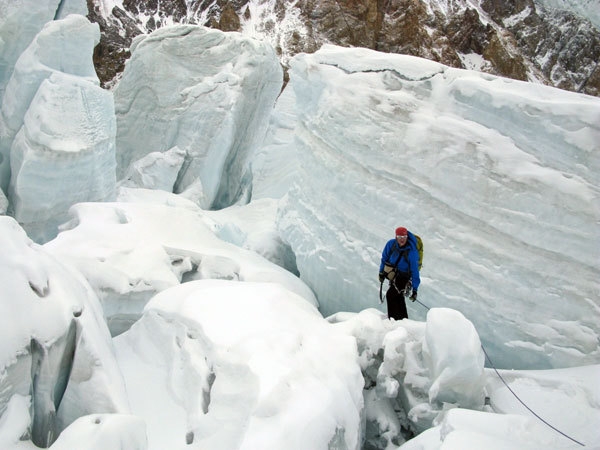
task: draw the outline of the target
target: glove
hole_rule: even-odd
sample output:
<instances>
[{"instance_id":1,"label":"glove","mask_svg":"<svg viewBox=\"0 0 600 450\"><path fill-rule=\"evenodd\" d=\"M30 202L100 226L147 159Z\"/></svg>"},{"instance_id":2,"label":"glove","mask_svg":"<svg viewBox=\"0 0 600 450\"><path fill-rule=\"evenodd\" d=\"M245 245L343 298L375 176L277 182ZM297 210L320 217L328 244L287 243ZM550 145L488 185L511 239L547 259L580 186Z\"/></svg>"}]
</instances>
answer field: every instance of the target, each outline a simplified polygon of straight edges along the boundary
<instances>
[{"instance_id":1,"label":"glove","mask_svg":"<svg viewBox=\"0 0 600 450\"><path fill-rule=\"evenodd\" d=\"M383 282L385 278L385 274L384 272L380 272L379 275L379 279L380 283L384 283Z\"/></svg>"},{"instance_id":2,"label":"glove","mask_svg":"<svg viewBox=\"0 0 600 450\"><path fill-rule=\"evenodd\" d=\"M417 291L415 290L413 290L413 292L410 298L411 301L413 302L417 300Z\"/></svg>"}]
</instances>

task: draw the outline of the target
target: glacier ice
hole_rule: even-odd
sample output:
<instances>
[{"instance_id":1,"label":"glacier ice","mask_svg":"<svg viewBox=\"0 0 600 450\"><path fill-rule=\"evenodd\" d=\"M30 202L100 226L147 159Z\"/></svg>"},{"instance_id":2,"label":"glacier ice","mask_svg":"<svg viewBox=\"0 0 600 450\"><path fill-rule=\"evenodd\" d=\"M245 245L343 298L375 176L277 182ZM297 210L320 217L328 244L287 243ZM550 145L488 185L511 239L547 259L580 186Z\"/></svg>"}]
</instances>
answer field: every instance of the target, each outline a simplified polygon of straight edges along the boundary
<instances>
[{"instance_id":1,"label":"glacier ice","mask_svg":"<svg viewBox=\"0 0 600 450\"><path fill-rule=\"evenodd\" d=\"M442 417L449 406L471 408L477 410L483 410L485 376L482 355L477 334L472 324L456 311L443 308L434 308L429 312L426 323L409 320L395 321L381 320L386 316L373 309L367 309L355 314L339 313L329 317L328 321L341 331L356 338L360 364L365 380L367 433L366 438L371 447L376 436L385 437L377 448L387 448L391 443L403 441L401 427L421 432L432 427L436 420ZM394 411L403 411L399 416Z\"/></svg>"},{"instance_id":2,"label":"glacier ice","mask_svg":"<svg viewBox=\"0 0 600 450\"><path fill-rule=\"evenodd\" d=\"M71 15L64 19L48 23L19 58L3 99L0 121L0 152L2 159L0 166L1 187L7 192L10 213L24 226L31 237L39 242L44 242L56 236L58 225L64 221L69 207L79 201L101 201L113 199L115 194L115 145L116 123L112 94L100 88L91 59L92 50L99 38L98 26L81 16Z\"/></svg>"},{"instance_id":3,"label":"glacier ice","mask_svg":"<svg viewBox=\"0 0 600 450\"><path fill-rule=\"evenodd\" d=\"M0 154L3 158L0 167L0 186L6 191L10 176L10 147L15 136L23 124L25 114L42 82L55 72L61 72L82 77L99 86L92 60L93 49L100 37L98 25L92 24L82 16L73 15L63 20L48 22L20 55L9 80L2 102L2 109L0 117Z\"/></svg>"},{"instance_id":4,"label":"glacier ice","mask_svg":"<svg viewBox=\"0 0 600 450\"><path fill-rule=\"evenodd\" d=\"M17 134L11 148L11 179L8 192L13 215L24 227L30 237L39 242L45 242L56 236L60 224L66 221L69 208L76 203L84 201L102 201L114 199L116 182L115 171L115 120L112 94L80 78L56 72L42 82L25 115L23 126Z\"/></svg>"},{"instance_id":5,"label":"glacier ice","mask_svg":"<svg viewBox=\"0 0 600 450\"><path fill-rule=\"evenodd\" d=\"M169 192L173 192L178 175L185 161L186 152L176 146L164 152L153 152L132 163L127 173L124 177L120 184L121 186L142 188L147 189L159 189Z\"/></svg>"},{"instance_id":6,"label":"glacier ice","mask_svg":"<svg viewBox=\"0 0 600 450\"><path fill-rule=\"evenodd\" d=\"M495 362L503 366L543 367L591 363L598 359L597 265L590 247L597 242L598 100L465 71L455 71L428 61L332 47L294 59L291 82L279 98L264 145L258 146L265 116L279 88L274 66L266 80L272 88L250 90L252 95L269 97L258 113L260 126L248 121L251 102L237 76L244 74L257 81L253 63L272 60L263 47L232 34L207 33L184 27L138 39L136 48L157 46L185 66L186 45L204 35L211 42L193 62L243 57L235 68L220 60L208 77L182 81L184 102L176 98L173 80L164 83L174 108L136 115L131 129L163 112L177 130L166 126L154 136L194 135L185 129L198 112L219 136L251 136L246 147L211 148L221 167L211 175L190 176L191 150L177 142L157 148L149 144L123 169L117 203L77 203L58 237L42 247L31 242L14 220L1 216L0 305L10 319L2 330L0 352L7 368L0 373L0 448L18 448L48 444L63 430L51 448L194 448L291 448L302 445L358 449L363 435L374 448L396 448L413 432L424 431L402 448L519 448L552 446L558 435L529 418L510 414L527 414L492 371L484 368L477 327ZM95 75L50 70L43 64L38 72L15 71L13 80L32 81L36 89L14 82L21 95L8 95L1 121L4 144L10 136L16 168L25 142L30 156L33 142L90 157L80 144L106 142L111 125L88 134L77 131L78 119L60 125L56 106L106 119L111 97L97 90ZM598 415L598 365L561 371L501 371L507 382L570 434L593 446ZM426 262L420 301L435 307L426 315L422 304L410 304L411 315L427 321L389 321L377 307L376 267L381 246L400 219L426 239ZM361 313L339 312L323 321L314 294L303 282L267 259L299 275L316 289L323 312L354 308ZM54 158L38 165L64 177L65 164ZM80 17L50 24L50 28L79 23L88 38L94 34ZM252 202L206 212L188 198L217 208L251 196ZM103 313L116 337L118 361L114 363ZM97 108L82 108L76 98L98 94ZM170 72L148 54L146 69ZM30 201L14 203L25 218ZM220 97L203 96L212 82ZM72 167L93 168L80 160ZM121 370L129 389L125 395ZM483 389L490 400L482 405Z\"/></svg>"},{"instance_id":7,"label":"glacier ice","mask_svg":"<svg viewBox=\"0 0 600 450\"><path fill-rule=\"evenodd\" d=\"M19 57L46 23L54 18L55 12L60 0L0 0L0 44L0 105L4 95L5 89L13 71L16 62Z\"/></svg>"},{"instance_id":8,"label":"glacier ice","mask_svg":"<svg viewBox=\"0 0 600 450\"><path fill-rule=\"evenodd\" d=\"M465 318L460 312L444 308L434 308L428 312L423 350L425 364L430 373L431 385L428 390L429 402L444 402L471 409L481 409L484 404L484 356L479 337L472 323Z\"/></svg>"},{"instance_id":9,"label":"glacier ice","mask_svg":"<svg viewBox=\"0 0 600 450\"><path fill-rule=\"evenodd\" d=\"M5 215L8 209L9 203L8 205L8 200L5 195L3 191L0 188L0 215Z\"/></svg>"},{"instance_id":10,"label":"glacier ice","mask_svg":"<svg viewBox=\"0 0 600 450\"><path fill-rule=\"evenodd\" d=\"M4 250L0 259L0 279L2 286L0 309L4 322L0 332L0 411L5 412L15 395L31 397L31 439L38 446L48 447L67 426L77 418L92 412L128 412L129 408L121 373L117 366L108 331L97 296L79 272L59 261L30 240L13 218L2 216L0 220L0 241Z\"/></svg>"},{"instance_id":11,"label":"glacier ice","mask_svg":"<svg viewBox=\"0 0 600 450\"><path fill-rule=\"evenodd\" d=\"M55 20L64 18L71 14L75 14L84 16L88 16L88 9L87 0L59 0L54 16Z\"/></svg>"},{"instance_id":12,"label":"glacier ice","mask_svg":"<svg viewBox=\"0 0 600 450\"><path fill-rule=\"evenodd\" d=\"M278 105L254 174L256 196L270 196L289 189L282 199L279 221L280 232L293 249L302 279L315 290L324 316L341 310L358 311L378 304L377 267L383 246L397 225L405 226L425 239L425 253L420 298L429 306L442 306L468 311L494 361L502 367L553 367L596 362L599 346L589 353L588 336L566 342L564 330L573 320L599 338L594 304L600 271L596 250L598 242L599 192L594 178L600 168L597 144L600 140L600 103L598 99L546 87L445 67L437 63L403 55L386 55L363 49L344 49L326 45L313 55L299 55L291 61L290 81L286 88L295 92ZM414 303L409 306L409 316L424 319L425 309ZM280 176L278 161L285 160L290 179ZM281 180L276 192L264 186L272 179ZM546 330L543 337L532 330L537 326ZM515 302L524 313L512 314ZM568 298L569 309L562 308Z\"/></svg>"},{"instance_id":13,"label":"glacier ice","mask_svg":"<svg viewBox=\"0 0 600 450\"><path fill-rule=\"evenodd\" d=\"M555 9L561 11L568 11L587 19L597 28L600 28L600 5L594 0L535 0L534 3L538 6L549 9Z\"/></svg>"},{"instance_id":14,"label":"glacier ice","mask_svg":"<svg viewBox=\"0 0 600 450\"><path fill-rule=\"evenodd\" d=\"M306 300L275 283L244 283L222 280L199 280L161 291L148 305L141 320L125 333L115 338L115 345L133 401L131 408L148 422L149 439L159 448L173 448L174 442L186 442L194 448L209 448L215 450L273 448L301 449L334 448L358 450L360 446L360 414L363 406L362 393L363 379L357 363L354 340L329 325ZM146 398L146 388L136 382L141 369L156 395ZM223 313L227 316L226 326L219 320ZM327 446L331 441L338 442L338 446Z\"/></svg>"},{"instance_id":15,"label":"glacier ice","mask_svg":"<svg viewBox=\"0 0 600 450\"><path fill-rule=\"evenodd\" d=\"M104 450L108 449L131 450L146 450L148 446L146 432L146 426L143 420L138 416L123 414L91 414L78 419L62 433L52 446L50 450L71 450L76 448L80 450Z\"/></svg>"},{"instance_id":16,"label":"glacier ice","mask_svg":"<svg viewBox=\"0 0 600 450\"><path fill-rule=\"evenodd\" d=\"M268 228L256 229L251 225L244 233L238 228L237 236L244 235L243 248L220 238L237 225L229 218L237 213L232 211L204 211L192 202L171 193L121 187L118 203L81 203L70 208L71 220L63 226L57 238L45 244L45 248L58 257L73 261L91 284L102 303L105 316L113 335L121 333L140 317L146 304L155 294L186 281L213 278L241 281L270 282L280 284L303 298L310 304L317 305L316 298L310 289L296 276L265 258L274 247ZM272 204L263 202L263 207L256 209L254 216L268 216ZM266 240L262 233L268 234ZM253 217L250 211L247 217Z\"/></svg>"},{"instance_id":17,"label":"glacier ice","mask_svg":"<svg viewBox=\"0 0 600 450\"><path fill-rule=\"evenodd\" d=\"M178 193L195 188L195 198L204 209L228 206L238 200L250 186L248 164L250 156L264 135L267 120L283 82L282 70L274 50L268 45L231 33L191 25L166 27L136 40L132 46L132 58L127 62L123 77L114 91L117 117L117 179L123 179L131 164L152 152L164 152L176 146L187 153L174 190Z\"/></svg>"}]
</instances>

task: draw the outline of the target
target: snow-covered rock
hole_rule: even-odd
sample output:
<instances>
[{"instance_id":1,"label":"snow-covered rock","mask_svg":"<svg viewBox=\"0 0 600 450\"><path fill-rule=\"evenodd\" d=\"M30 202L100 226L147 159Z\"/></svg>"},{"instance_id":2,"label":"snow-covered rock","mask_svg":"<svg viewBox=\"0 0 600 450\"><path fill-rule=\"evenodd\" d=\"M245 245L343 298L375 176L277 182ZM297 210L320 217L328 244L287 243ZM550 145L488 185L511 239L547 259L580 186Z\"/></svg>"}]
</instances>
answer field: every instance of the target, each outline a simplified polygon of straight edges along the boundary
<instances>
[{"instance_id":1,"label":"snow-covered rock","mask_svg":"<svg viewBox=\"0 0 600 450\"><path fill-rule=\"evenodd\" d=\"M117 175L119 179L124 177L132 163L152 152L165 152L176 146L187 154L178 178L173 192L194 191L196 199L203 208L228 206L250 189L248 161L255 148L262 140L266 127L266 120L283 83L282 70L274 51L270 46L234 33L228 33L192 25L163 28L146 37L139 37L132 47L132 56L115 91L118 130L117 137Z\"/></svg>"},{"instance_id":2,"label":"snow-covered rock","mask_svg":"<svg viewBox=\"0 0 600 450\"><path fill-rule=\"evenodd\" d=\"M600 95L600 73L596 70L600 50L600 9L597 0L543 0L508 2L481 0L412 0L341 2L334 0L298 0L287 2L271 0L239 0L235 2L208 2L201 0L169 2L94 0L90 2L90 18L101 25L102 37L98 53L97 66L102 81L108 86L113 84L122 70L132 37L177 23L194 23L226 31L238 31L247 36L268 42L276 49L282 63L286 67L293 56L300 53L312 53L325 44L375 49L384 52L418 56L458 68L470 69L521 80L526 80L596 96Z\"/></svg>"}]
</instances>

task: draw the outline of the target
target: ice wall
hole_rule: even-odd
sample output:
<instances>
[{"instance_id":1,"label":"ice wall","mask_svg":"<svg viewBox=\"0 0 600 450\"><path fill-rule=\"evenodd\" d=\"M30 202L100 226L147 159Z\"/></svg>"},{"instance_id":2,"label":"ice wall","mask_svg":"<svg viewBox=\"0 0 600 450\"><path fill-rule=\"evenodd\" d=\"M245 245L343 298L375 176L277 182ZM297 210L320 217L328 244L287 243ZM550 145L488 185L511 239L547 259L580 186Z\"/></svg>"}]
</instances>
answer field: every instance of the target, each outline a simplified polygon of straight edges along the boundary
<instances>
[{"instance_id":1,"label":"ice wall","mask_svg":"<svg viewBox=\"0 0 600 450\"><path fill-rule=\"evenodd\" d=\"M61 0L58 2L58 6L55 13L55 19L64 18L71 14L77 14L87 16L88 12L88 4L87 0Z\"/></svg>"},{"instance_id":2,"label":"ice wall","mask_svg":"<svg viewBox=\"0 0 600 450\"><path fill-rule=\"evenodd\" d=\"M420 298L426 305L453 307L472 320L498 364L506 366L543 367L586 364L598 361L599 312L596 306L600 265L597 254L600 243L597 175L600 171L600 100L541 86L454 69L413 57L381 54L361 49L345 49L327 46L312 55L301 55L292 60L289 88L296 94L279 104L255 175L255 194L276 195L269 182L282 179L291 187L281 209L280 230L294 250L301 277L316 291L324 315L343 310L358 311L378 304L377 271L383 246L398 225L406 226L425 240L425 255ZM418 304L409 304L409 316L422 319L427 311Z\"/></svg>"},{"instance_id":3,"label":"ice wall","mask_svg":"<svg viewBox=\"0 0 600 450\"><path fill-rule=\"evenodd\" d=\"M120 180L125 176L131 164L152 152L164 152L176 146L187 154L174 189L176 193L185 192L204 208L228 206L242 196L251 186L247 168L248 158L264 135L267 120L283 81L281 68L275 52L270 46L234 33L228 33L196 26L175 26L164 28L134 42L131 59L127 63L123 76L115 91L115 97L118 129L117 140L117 175Z\"/></svg>"},{"instance_id":4,"label":"ice wall","mask_svg":"<svg viewBox=\"0 0 600 450\"><path fill-rule=\"evenodd\" d=\"M4 95L4 92L17 60L21 54L28 46L44 25L54 17L59 0L0 0L0 104Z\"/></svg>"},{"instance_id":5,"label":"ice wall","mask_svg":"<svg viewBox=\"0 0 600 450\"><path fill-rule=\"evenodd\" d=\"M112 94L100 88L92 61L93 49L99 39L99 28L82 16L72 15L64 19L48 23L19 58L4 96L0 121L0 179L2 189L8 193L9 211L26 229L31 238L42 243L56 236L58 224L65 220L68 209L72 204L82 201L102 201L115 198L115 144L116 124Z\"/></svg>"}]
</instances>

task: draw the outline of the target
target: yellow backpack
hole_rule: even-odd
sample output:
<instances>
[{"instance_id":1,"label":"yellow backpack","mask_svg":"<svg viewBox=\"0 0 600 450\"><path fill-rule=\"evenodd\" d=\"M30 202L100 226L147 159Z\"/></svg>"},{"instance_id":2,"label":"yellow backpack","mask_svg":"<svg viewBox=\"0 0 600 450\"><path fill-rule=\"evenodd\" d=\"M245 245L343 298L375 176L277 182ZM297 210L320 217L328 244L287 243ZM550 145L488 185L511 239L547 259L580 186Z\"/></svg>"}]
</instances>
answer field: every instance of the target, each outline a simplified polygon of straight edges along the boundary
<instances>
[{"instance_id":1,"label":"yellow backpack","mask_svg":"<svg viewBox=\"0 0 600 450\"><path fill-rule=\"evenodd\" d=\"M418 267L420 272L422 267L423 255L424 251L423 244L421 237L413 233L415 237L417 245L417 249L419 253Z\"/></svg>"}]
</instances>

